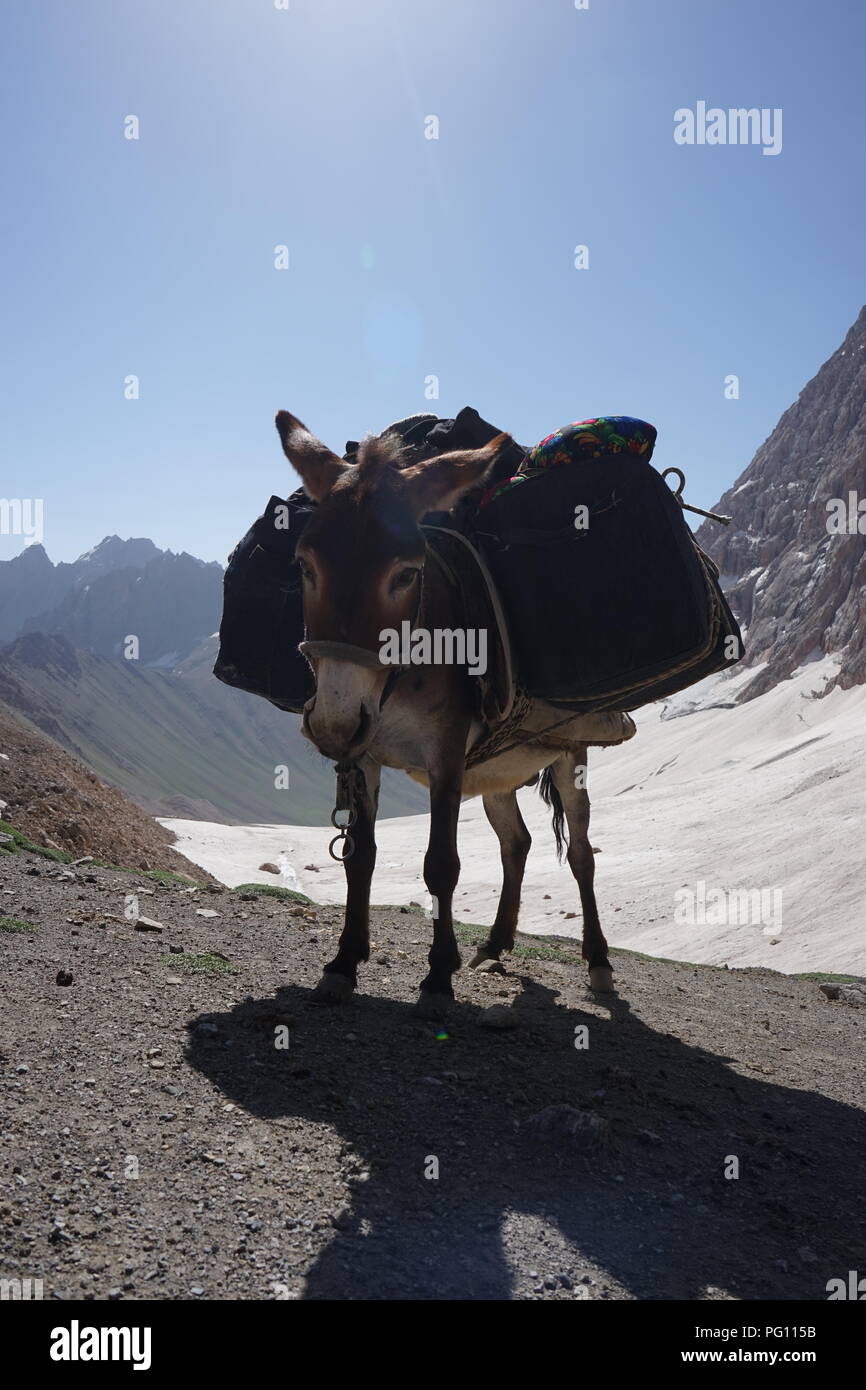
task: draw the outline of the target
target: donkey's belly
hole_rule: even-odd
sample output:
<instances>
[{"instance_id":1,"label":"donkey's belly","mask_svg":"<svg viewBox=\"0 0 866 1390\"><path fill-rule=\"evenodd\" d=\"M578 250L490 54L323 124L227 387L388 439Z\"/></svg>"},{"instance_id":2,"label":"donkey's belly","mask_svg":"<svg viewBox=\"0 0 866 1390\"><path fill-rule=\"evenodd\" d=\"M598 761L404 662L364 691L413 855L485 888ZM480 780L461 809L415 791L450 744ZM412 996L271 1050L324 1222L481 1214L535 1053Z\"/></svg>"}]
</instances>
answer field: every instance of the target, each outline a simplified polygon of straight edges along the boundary
<instances>
[{"instance_id":1,"label":"donkey's belly","mask_svg":"<svg viewBox=\"0 0 866 1390\"><path fill-rule=\"evenodd\" d=\"M561 756L561 749L527 748L507 752L467 771L463 783L463 796L490 795L510 791L525 784L539 772Z\"/></svg>"}]
</instances>

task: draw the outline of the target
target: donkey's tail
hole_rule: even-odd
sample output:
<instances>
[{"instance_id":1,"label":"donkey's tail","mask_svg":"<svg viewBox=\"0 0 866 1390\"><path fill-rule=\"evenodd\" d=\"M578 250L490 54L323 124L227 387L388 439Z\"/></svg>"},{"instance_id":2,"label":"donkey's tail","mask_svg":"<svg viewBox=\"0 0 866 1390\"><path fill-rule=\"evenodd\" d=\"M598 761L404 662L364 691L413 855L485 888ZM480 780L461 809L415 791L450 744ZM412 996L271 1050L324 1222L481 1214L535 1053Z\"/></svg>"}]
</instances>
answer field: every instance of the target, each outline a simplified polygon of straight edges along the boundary
<instances>
[{"instance_id":1,"label":"donkey's tail","mask_svg":"<svg viewBox=\"0 0 866 1390\"><path fill-rule=\"evenodd\" d=\"M556 845L557 857L560 862L567 844L565 829L565 814L562 801L554 781L551 768L549 767L543 770L540 776L538 790L544 801L553 810L553 818L552 822Z\"/></svg>"}]
</instances>

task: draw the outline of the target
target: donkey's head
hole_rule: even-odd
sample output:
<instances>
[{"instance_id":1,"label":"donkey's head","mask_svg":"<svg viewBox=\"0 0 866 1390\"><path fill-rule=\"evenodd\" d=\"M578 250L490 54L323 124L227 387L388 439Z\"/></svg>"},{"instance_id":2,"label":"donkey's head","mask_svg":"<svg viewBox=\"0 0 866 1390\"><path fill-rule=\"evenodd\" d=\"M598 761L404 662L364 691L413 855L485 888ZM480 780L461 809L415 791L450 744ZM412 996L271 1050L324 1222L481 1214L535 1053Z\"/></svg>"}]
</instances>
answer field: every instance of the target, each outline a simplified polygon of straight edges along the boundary
<instances>
[{"instance_id":1,"label":"donkey's head","mask_svg":"<svg viewBox=\"0 0 866 1390\"><path fill-rule=\"evenodd\" d=\"M279 411L275 422L286 455L300 476L306 492L318 505L302 533L296 553L303 577L303 604L308 654L316 679L316 692L305 708L303 730L326 756L336 759L360 757L374 737L393 667L380 665L381 633L417 619L426 547L418 522L428 512L449 510L466 491L482 482L511 439L502 433L480 449L444 454L419 463L406 463L399 435L370 439L361 444L356 463L349 464L334 454L288 412Z\"/></svg>"}]
</instances>

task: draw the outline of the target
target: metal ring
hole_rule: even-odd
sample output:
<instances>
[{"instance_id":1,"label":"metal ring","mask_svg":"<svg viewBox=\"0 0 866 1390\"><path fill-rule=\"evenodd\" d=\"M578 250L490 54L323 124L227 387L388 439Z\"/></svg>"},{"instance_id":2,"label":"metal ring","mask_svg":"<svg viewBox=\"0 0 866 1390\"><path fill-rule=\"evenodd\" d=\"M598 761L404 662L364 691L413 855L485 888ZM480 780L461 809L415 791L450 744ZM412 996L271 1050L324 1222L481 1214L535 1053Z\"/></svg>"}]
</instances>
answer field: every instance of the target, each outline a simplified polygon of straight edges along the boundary
<instances>
[{"instance_id":1,"label":"metal ring","mask_svg":"<svg viewBox=\"0 0 866 1390\"><path fill-rule=\"evenodd\" d=\"M354 808L343 808L335 807L331 813L330 820L333 827L343 832L349 829L354 825L357 818L357 814ZM349 819L343 824L339 823L335 818L341 811L348 809L348 813Z\"/></svg>"},{"instance_id":2,"label":"metal ring","mask_svg":"<svg viewBox=\"0 0 866 1390\"><path fill-rule=\"evenodd\" d=\"M330 843L328 848L330 856L337 862L343 862L352 856L355 849L355 845L352 836L341 834L335 837ZM334 845L342 841L344 844L344 851L341 855L334 852Z\"/></svg>"},{"instance_id":3,"label":"metal ring","mask_svg":"<svg viewBox=\"0 0 866 1390\"><path fill-rule=\"evenodd\" d=\"M661 473L664 480L670 472L676 474L679 480L679 487L672 490L676 498L681 501L681 495L684 490L686 483L685 476L682 470L676 467L668 467Z\"/></svg>"}]
</instances>

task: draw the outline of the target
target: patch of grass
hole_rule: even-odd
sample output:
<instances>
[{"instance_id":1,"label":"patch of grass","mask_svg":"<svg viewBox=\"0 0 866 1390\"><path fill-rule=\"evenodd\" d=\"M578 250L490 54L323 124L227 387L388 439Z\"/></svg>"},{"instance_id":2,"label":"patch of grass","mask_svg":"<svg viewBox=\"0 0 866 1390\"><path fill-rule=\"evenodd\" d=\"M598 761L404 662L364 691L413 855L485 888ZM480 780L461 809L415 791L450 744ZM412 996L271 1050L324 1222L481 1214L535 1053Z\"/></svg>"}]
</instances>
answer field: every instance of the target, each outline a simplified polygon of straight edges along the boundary
<instances>
[{"instance_id":1,"label":"patch of grass","mask_svg":"<svg viewBox=\"0 0 866 1390\"><path fill-rule=\"evenodd\" d=\"M518 934L511 955L516 958L555 961L571 965L581 962L579 943L576 943L577 949L567 950L553 944L546 938L535 939ZM455 934L459 942L476 947L489 936L490 928L466 923L455 922Z\"/></svg>"},{"instance_id":2,"label":"patch of grass","mask_svg":"<svg viewBox=\"0 0 866 1390\"><path fill-rule=\"evenodd\" d=\"M82 868L101 868L134 876L138 878L148 878L165 886L176 884L185 887L202 887L201 883L189 876L165 870L144 870L124 865L114 864L94 858L90 863Z\"/></svg>"},{"instance_id":3,"label":"patch of grass","mask_svg":"<svg viewBox=\"0 0 866 1390\"><path fill-rule=\"evenodd\" d=\"M805 981L812 981L822 983L851 984L866 985L866 977L853 975L816 972L795 974L792 978Z\"/></svg>"},{"instance_id":4,"label":"patch of grass","mask_svg":"<svg viewBox=\"0 0 866 1390\"><path fill-rule=\"evenodd\" d=\"M417 915L424 916L426 910L422 907L406 904L371 904L370 910L382 912L400 913L404 915Z\"/></svg>"},{"instance_id":5,"label":"patch of grass","mask_svg":"<svg viewBox=\"0 0 866 1390\"><path fill-rule=\"evenodd\" d=\"M145 877L164 885L177 884L184 887L200 886L196 880L184 874L158 869L143 871Z\"/></svg>"},{"instance_id":6,"label":"patch of grass","mask_svg":"<svg viewBox=\"0 0 866 1390\"><path fill-rule=\"evenodd\" d=\"M33 933L39 929L32 924L19 919L0 916L0 932L11 933Z\"/></svg>"},{"instance_id":7,"label":"patch of grass","mask_svg":"<svg viewBox=\"0 0 866 1390\"><path fill-rule=\"evenodd\" d=\"M236 893L245 892L251 892L280 899L293 901L310 906L318 906L315 902L305 894L277 885L252 883L235 886L231 891Z\"/></svg>"},{"instance_id":8,"label":"patch of grass","mask_svg":"<svg viewBox=\"0 0 866 1390\"><path fill-rule=\"evenodd\" d=\"M15 853L21 850L27 851L57 862L70 863L75 856L69 853L36 844L9 823L0 820L0 833L11 836L11 841L0 842L0 850L10 853Z\"/></svg>"},{"instance_id":9,"label":"patch of grass","mask_svg":"<svg viewBox=\"0 0 866 1390\"><path fill-rule=\"evenodd\" d=\"M200 954L184 953L179 955L169 954L160 957L160 963L171 967L178 972L192 974L210 974L215 975L236 973L236 967L224 956L212 952Z\"/></svg>"}]
</instances>

